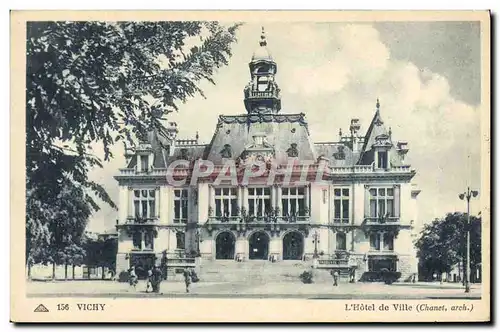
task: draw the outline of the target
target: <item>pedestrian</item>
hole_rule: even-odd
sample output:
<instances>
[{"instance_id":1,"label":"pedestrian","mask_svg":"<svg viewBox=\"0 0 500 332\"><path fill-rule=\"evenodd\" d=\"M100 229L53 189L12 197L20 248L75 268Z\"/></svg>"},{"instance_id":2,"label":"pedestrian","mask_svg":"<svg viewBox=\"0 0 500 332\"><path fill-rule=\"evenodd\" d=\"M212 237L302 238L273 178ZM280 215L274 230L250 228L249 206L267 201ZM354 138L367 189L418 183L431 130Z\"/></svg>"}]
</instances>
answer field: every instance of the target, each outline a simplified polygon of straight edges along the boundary
<instances>
[{"instance_id":1,"label":"pedestrian","mask_svg":"<svg viewBox=\"0 0 500 332\"><path fill-rule=\"evenodd\" d=\"M147 276L146 293L149 293L150 287L152 292L153 288L152 285L153 273L152 268L150 268L149 270L148 268Z\"/></svg>"},{"instance_id":2,"label":"pedestrian","mask_svg":"<svg viewBox=\"0 0 500 332\"><path fill-rule=\"evenodd\" d=\"M186 267L183 272L185 284L186 289L186 293L189 293L189 287L191 283L191 274L190 270Z\"/></svg>"},{"instance_id":3,"label":"pedestrian","mask_svg":"<svg viewBox=\"0 0 500 332\"><path fill-rule=\"evenodd\" d=\"M334 284L333 282L333 286L338 286L338 284L339 274L337 270L332 270L331 275L332 273Z\"/></svg>"},{"instance_id":4,"label":"pedestrian","mask_svg":"<svg viewBox=\"0 0 500 332\"><path fill-rule=\"evenodd\" d=\"M135 270L135 266L132 266L129 270L129 284L135 288L133 289L135 289L138 283L138 278Z\"/></svg>"},{"instance_id":5,"label":"pedestrian","mask_svg":"<svg viewBox=\"0 0 500 332\"><path fill-rule=\"evenodd\" d=\"M159 266L155 266L152 272L152 286L153 292L158 293L160 293L160 286L162 279L162 274L161 270Z\"/></svg>"},{"instance_id":6,"label":"pedestrian","mask_svg":"<svg viewBox=\"0 0 500 332\"><path fill-rule=\"evenodd\" d=\"M194 269L190 269L190 275L192 283L197 283L199 280L199 276L198 278L197 274Z\"/></svg>"}]
</instances>

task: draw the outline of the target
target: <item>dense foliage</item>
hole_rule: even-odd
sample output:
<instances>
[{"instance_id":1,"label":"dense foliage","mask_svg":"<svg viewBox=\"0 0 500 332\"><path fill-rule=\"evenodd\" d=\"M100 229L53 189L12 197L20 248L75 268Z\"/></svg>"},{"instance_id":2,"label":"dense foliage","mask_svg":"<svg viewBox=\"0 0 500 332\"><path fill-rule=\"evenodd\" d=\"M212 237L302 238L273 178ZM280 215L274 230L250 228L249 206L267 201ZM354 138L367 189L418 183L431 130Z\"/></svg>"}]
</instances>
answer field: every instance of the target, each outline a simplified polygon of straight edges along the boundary
<instances>
[{"instance_id":1,"label":"dense foliage","mask_svg":"<svg viewBox=\"0 0 500 332\"><path fill-rule=\"evenodd\" d=\"M470 226L467 225L467 214L457 213L448 213L444 219L437 219L426 225L416 243L418 253L421 275L425 278L431 278L434 273L439 273L450 272L454 265L461 261L466 262L466 242L467 226L470 230L470 246L471 268L476 268L481 261L481 219L471 215Z\"/></svg>"},{"instance_id":2,"label":"dense foliage","mask_svg":"<svg viewBox=\"0 0 500 332\"><path fill-rule=\"evenodd\" d=\"M65 263L79 260L82 254L80 238L90 215L99 208L98 199L116 208L114 203L101 185L88 178L89 170L112 158L110 147L117 142L130 145L149 130L160 127L167 114L178 109L178 104L197 94L203 94L197 84L204 79L213 83L212 77L216 69L227 64L237 25L228 27L212 22L88 22L29 22L27 26L26 115L26 261L29 265L33 263L61 262ZM103 150L102 156L94 153L96 145Z\"/></svg>"}]
</instances>

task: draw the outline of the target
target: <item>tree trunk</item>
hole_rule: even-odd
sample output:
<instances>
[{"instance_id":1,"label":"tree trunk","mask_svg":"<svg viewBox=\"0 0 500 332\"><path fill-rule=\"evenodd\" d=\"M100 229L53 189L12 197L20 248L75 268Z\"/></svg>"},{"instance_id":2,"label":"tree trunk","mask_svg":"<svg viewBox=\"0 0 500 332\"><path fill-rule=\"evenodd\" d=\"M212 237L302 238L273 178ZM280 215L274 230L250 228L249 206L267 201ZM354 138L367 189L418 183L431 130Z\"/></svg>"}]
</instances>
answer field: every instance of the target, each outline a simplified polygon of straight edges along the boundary
<instances>
[{"instance_id":1,"label":"tree trunk","mask_svg":"<svg viewBox=\"0 0 500 332\"><path fill-rule=\"evenodd\" d=\"M32 267L31 263L28 263L28 267L27 265L28 271L28 280L31 280L31 267Z\"/></svg>"},{"instance_id":2,"label":"tree trunk","mask_svg":"<svg viewBox=\"0 0 500 332\"><path fill-rule=\"evenodd\" d=\"M102 266L102 276L101 276L104 281L105 278L105 268L106 267Z\"/></svg>"},{"instance_id":3,"label":"tree trunk","mask_svg":"<svg viewBox=\"0 0 500 332\"><path fill-rule=\"evenodd\" d=\"M72 278L74 281L75 277L75 266L73 263L72 268Z\"/></svg>"},{"instance_id":4,"label":"tree trunk","mask_svg":"<svg viewBox=\"0 0 500 332\"><path fill-rule=\"evenodd\" d=\"M55 276L56 264L54 261L52 264L52 280L55 280Z\"/></svg>"},{"instance_id":5,"label":"tree trunk","mask_svg":"<svg viewBox=\"0 0 500 332\"><path fill-rule=\"evenodd\" d=\"M68 278L68 264L65 264L65 280L69 279Z\"/></svg>"}]
</instances>

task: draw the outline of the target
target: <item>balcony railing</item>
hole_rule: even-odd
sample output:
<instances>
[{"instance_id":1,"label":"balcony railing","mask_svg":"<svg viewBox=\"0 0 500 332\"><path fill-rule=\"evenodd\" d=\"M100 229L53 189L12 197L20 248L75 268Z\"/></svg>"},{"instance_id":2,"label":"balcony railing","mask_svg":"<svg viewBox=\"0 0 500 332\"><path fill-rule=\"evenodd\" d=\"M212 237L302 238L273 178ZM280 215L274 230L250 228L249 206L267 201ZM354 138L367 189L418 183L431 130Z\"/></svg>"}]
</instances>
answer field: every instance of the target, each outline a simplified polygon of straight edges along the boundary
<instances>
[{"instance_id":1,"label":"balcony railing","mask_svg":"<svg viewBox=\"0 0 500 332\"><path fill-rule=\"evenodd\" d=\"M187 224L187 220L188 222L187 218L174 218L173 221L174 224L181 224L179 225Z\"/></svg>"},{"instance_id":2,"label":"balcony railing","mask_svg":"<svg viewBox=\"0 0 500 332\"><path fill-rule=\"evenodd\" d=\"M166 175L167 173L167 168L150 168L147 170L140 170L136 167L132 168L123 168L119 169L120 175L123 176L130 176L135 175L140 176L149 175L153 176L160 175Z\"/></svg>"},{"instance_id":3,"label":"balcony railing","mask_svg":"<svg viewBox=\"0 0 500 332\"><path fill-rule=\"evenodd\" d=\"M278 98L279 96L279 94L277 90L271 91L258 91L249 90L245 91L245 97L250 98Z\"/></svg>"},{"instance_id":4,"label":"balcony railing","mask_svg":"<svg viewBox=\"0 0 500 332\"><path fill-rule=\"evenodd\" d=\"M155 225L158 223L159 219L158 217L136 217L128 216L125 222L126 225Z\"/></svg>"},{"instance_id":5,"label":"balcony railing","mask_svg":"<svg viewBox=\"0 0 500 332\"><path fill-rule=\"evenodd\" d=\"M343 225L347 225L351 223L350 222L349 218L333 218L333 224Z\"/></svg>"},{"instance_id":6,"label":"balcony railing","mask_svg":"<svg viewBox=\"0 0 500 332\"><path fill-rule=\"evenodd\" d=\"M239 216L231 216L227 217L219 216L213 216L209 218L209 222L215 224L238 224L242 223L249 224L271 224L275 223L284 224L293 224L308 223L310 219L310 216L276 216L278 217L270 216L245 216L247 217Z\"/></svg>"},{"instance_id":7,"label":"balcony railing","mask_svg":"<svg viewBox=\"0 0 500 332\"><path fill-rule=\"evenodd\" d=\"M370 173L376 170L379 171L394 173L402 173L400 172L410 173L412 170L410 165L394 166L389 167L391 168L386 169L382 169L378 170L373 167L373 165L356 165L351 167L347 166L333 167L331 169L331 173L337 174L341 174L364 173Z\"/></svg>"},{"instance_id":8,"label":"balcony railing","mask_svg":"<svg viewBox=\"0 0 500 332\"><path fill-rule=\"evenodd\" d=\"M365 225L375 226L384 225L400 225L400 217L365 217L364 221Z\"/></svg>"},{"instance_id":9,"label":"balcony railing","mask_svg":"<svg viewBox=\"0 0 500 332\"><path fill-rule=\"evenodd\" d=\"M349 259L347 258L343 258L341 259L319 259L318 261L318 265L327 266L348 266L349 264Z\"/></svg>"}]
</instances>

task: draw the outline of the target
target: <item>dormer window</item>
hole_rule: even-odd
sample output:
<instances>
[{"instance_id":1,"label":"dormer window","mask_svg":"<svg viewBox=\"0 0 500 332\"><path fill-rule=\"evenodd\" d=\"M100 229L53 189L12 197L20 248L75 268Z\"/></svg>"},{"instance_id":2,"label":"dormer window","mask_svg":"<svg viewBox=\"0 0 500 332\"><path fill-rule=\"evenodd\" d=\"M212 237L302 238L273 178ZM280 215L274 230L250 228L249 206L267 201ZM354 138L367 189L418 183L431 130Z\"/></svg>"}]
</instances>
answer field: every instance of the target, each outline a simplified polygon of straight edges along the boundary
<instances>
[{"instance_id":1,"label":"dormer window","mask_svg":"<svg viewBox=\"0 0 500 332\"><path fill-rule=\"evenodd\" d=\"M387 169L388 167L388 151L378 151L377 156L378 154L377 161L377 168L383 169Z\"/></svg>"},{"instance_id":2,"label":"dormer window","mask_svg":"<svg viewBox=\"0 0 500 332\"><path fill-rule=\"evenodd\" d=\"M142 155L140 156L141 166L141 171L143 172L147 172L149 169L149 156L147 155Z\"/></svg>"}]
</instances>

